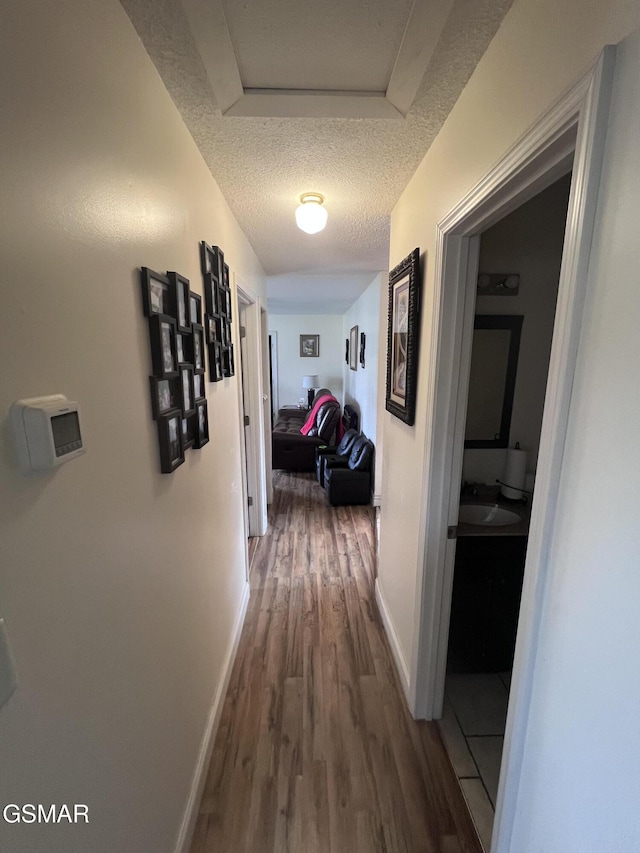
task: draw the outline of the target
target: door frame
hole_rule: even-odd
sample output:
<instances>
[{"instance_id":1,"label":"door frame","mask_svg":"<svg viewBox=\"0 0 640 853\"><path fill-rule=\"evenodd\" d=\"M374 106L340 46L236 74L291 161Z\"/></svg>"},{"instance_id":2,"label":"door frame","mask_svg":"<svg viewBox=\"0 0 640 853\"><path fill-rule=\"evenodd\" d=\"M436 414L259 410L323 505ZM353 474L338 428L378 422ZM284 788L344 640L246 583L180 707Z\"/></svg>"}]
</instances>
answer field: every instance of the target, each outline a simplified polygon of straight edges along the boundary
<instances>
[{"instance_id":1,"label":"door frame","mask_svg":"<svg viewBox=\"0 0 640 853\"><path fill-rule=\"evenodd\" d=\"M247 507L248 530L246 536L263 536L267 529L267 479L263 393L263 370L262 322L260 301L236 273L235 280L237 299L238 341L241 333L239 305L243 305L245 317L245 334L246 364L242 357L237 359L241 372L238 385L238 402L240 413L240 424L243 430L243 386L245 395L244 406L250 421L250 428L247 441L241 444L246 450L246 483L243 477L243 486L245 506L249 495L253 498L252 505Z\"/></svg>"},{"instance_id":2,"label":"door frame","mask_svg":"<svg viewBox=\"0 0 640 853\"><path fill-rule=\"evenodd\" d=\"M555 512L581 324L616 49L607 46L592 69L543 116L467 196L438 224L433 318L430 336L431 355L427 397L426 452L420 513L425 522L421 529L414 623L417 627L411 658L409 705L416 718L436 719L442 714L455 542L447 538L447 527L457 524L471 352L480 234L573 168L540 445L513 672L492 846L494 853L509 851L547 579L547 560L555 524Z\"/></svg>"}]
</instances>

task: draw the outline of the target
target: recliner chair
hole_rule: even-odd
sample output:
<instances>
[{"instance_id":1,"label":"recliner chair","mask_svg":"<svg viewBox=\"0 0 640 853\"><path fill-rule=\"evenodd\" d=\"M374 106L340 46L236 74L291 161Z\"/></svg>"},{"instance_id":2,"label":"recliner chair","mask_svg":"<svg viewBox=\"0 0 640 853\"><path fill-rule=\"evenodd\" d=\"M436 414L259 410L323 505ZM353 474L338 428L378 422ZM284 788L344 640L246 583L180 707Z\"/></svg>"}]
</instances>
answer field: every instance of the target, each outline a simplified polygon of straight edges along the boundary
<instances>
[{"instance_id":1,"label":"recliner chair","mask_svg":"<svg viewBox=\"0 0 640 853\"><path fill-rule=\"evenodd\" d=\"M345 433L338 446L320 446L316 448L316 471L318 482L323 486L324 480L325 468L327 464L337 467L342 459L345 467L346 465L354 443L358 438L358 433L356 429L349 429Z\"/></svg>"},{"instance_id":2,"label":"recliner chair","mask_svg":"<svg viewBox=\"0 0 640 853\"><path fill-rule=\"evenodd\" d=\"M371 471L374 447L372 442L361 435L353 444L346 467L332 467L325 465L324 485L328 499L332 506L363 504L369 504L371 497Z\"/></svg>"}]
</instances>

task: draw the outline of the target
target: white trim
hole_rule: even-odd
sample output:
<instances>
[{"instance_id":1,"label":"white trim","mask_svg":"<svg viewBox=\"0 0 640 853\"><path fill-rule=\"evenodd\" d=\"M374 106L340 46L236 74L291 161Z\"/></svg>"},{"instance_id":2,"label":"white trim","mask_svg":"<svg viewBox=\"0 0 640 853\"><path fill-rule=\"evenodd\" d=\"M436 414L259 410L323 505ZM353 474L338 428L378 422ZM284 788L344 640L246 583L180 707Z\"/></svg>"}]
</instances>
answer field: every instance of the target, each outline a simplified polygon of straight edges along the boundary
<instances>
[{"instance_id":1,"label":"white trim","mask_svg":"<svg viewBox=\"0 0 640 853\"><path fill-rule=\"evenodd\" d=\"M247 489L253 500L253 505L248 508L248 536L263 536L267 529L267 477L265 439L265 424L263 398L263 382L262 363L263 357L262 334L262 319L260 301L236 273L235 279L238 307L238 320L240 314L239 307L241 303L244 308L245 324L245 347L246 359L236 359L241 371L239 386L239 406L242 411L243 382L246 396L245 402L246 412L250 420L246 453ZM244 430L241 411L241 425ZM241 355L242 347L241 343L239 349Z\"/></svg>"},{"instance_id":2,"label":"white trim","mask_svg":"<svg viewBox=\"0 0 640 853\"><path fill-rule=\"evenodd\" d=\"M239 117L288 117L380 119L403 120L404 116L396 108L383 92L329 92L309 90L245 89L243 95L224 112L224 116Z\"/></svg>"},{"instance_id":3,"label":"white trim","mask_svg":"<svg viewBox=\"0 0 640 853\"><path fill-rule=\"evenodd\" d=\"M223 665L222 676L212 702L195 766L191 785L183 817L175 847L175 853L189 853L210 760L228 686L240 639L250 596L250 587L248 581L245 585L243 595Z\"/></svg>"},{"instance_id":4,"label":"white trim","mask_svg":"<svg viewBox=\"0 0 640 853\"><path fill-rule=\"evenodd\" d=\"M379 611L392 654L403 691L408 701L409 693L409 671L396 630L384 598L378 578L375 579L375 596Z\"/></svg>"},{"instance_id":5,"label":"white trim","mask_svg":"<svg viewBox=\"0 0 640 853\"><path fill-rule=\"evenodd\" d=\"M468 352L463 342L475 296L470 282L477 266L477 253L472 238L540 191L569 169L573 149L573 172L537 472L519 624L492 847L493 853L509 853L516 806L547 577L547 558L553 534L557 496L581 322L615 54L614 48L606 47L596 66L538 121L473 190L438 225L430 369L426 407L428 414L420 517L427 519L420 535L416 591L415 626L410 675L410 706L415 717L428 719L441 714L450 605L454 549L447 539L447 526L457 522L461 454L455 445L463 443L466 390L460 387L468 378Z\"/></svg>"}]
</instances>

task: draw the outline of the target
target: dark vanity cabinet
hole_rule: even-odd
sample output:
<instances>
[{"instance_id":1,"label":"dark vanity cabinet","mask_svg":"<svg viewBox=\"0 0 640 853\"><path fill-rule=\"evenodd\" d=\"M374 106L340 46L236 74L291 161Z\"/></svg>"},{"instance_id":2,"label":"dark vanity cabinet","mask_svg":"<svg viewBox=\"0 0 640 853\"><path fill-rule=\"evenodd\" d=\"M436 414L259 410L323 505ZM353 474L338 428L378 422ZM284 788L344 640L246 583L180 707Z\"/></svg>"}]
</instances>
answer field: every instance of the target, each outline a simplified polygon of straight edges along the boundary
<instances>
[{"instance_id":1,"label":"dark vanity cabinet","mask_svg":"<svg viewBox=\"0 0 640 853\"><path fill-rule=\"evenodd\" d=\"M522 587L527 536L464 536L457 539L448 650L448 670L454 672L493 672L510 670L512 666Z\"/></svg>"}]
</instances>

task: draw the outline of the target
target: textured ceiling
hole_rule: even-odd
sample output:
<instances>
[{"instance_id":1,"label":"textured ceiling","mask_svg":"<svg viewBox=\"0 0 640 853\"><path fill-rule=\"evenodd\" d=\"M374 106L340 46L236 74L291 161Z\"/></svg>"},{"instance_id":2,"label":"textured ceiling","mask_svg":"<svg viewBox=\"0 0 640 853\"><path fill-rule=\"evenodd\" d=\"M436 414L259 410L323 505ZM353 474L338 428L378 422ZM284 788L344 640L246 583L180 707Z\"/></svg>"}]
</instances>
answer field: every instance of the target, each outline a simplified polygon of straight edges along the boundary
<instances>
[{"instance_id":1,"label":"textured ceiling","mask_svg":"<svg viewBox=\"0 0 640 853\"><path fill-rule=\"evenodd\" d=\"M389 213L446 118L513 0L455 0L406 119L299 118L222 116L180 0L121 0L123 5L218 184L268 274L334 274L384 270L388 265ZM283 74L309 88L327 82L318 77L322 68L344 68L348 47L341 34L347 12L340 18L318 15L318 9L351 7L351 2L321 4L310 0L226 0L229 31L240 39L238 67L247 64L243 73L260 75L260 85L270 85L264 74ZM388 30L395 49L408 11L406 0L353 0L360 14L371 13L366 39L374 39L377 19ZM296 228L293 214L301 192L314 191L324 194L330 219L324 232L308 236ZM274 54L273 64L242 59L244 43L261 45L260 55ZM385 53L375 73L388 76L389 59ZM317 29L322 48L318 54L309 35ZM280 15L278 26L270 26L270 9ZM274 86L286 82L274 76ZM379 85L373 78L367 87Z\"/></svg>"}]
</instances>

